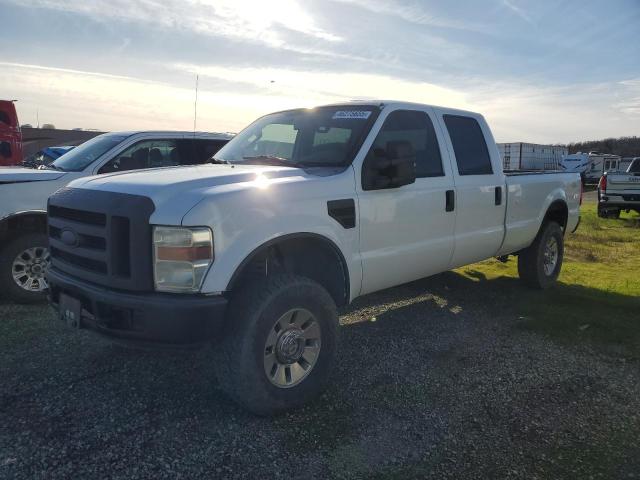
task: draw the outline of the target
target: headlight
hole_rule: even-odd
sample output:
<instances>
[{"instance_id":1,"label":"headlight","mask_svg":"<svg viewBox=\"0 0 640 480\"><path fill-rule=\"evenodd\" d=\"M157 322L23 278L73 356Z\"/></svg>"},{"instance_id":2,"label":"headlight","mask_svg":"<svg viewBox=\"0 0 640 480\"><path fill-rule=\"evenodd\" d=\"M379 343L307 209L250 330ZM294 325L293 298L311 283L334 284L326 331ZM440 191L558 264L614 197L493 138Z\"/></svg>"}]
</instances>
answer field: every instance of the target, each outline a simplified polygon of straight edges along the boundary
<instances>
[{"instance_id":1,"label":"headlight","mask_svg":"<svg viewBox=\"0 0 640 480\"><path fill-rule=\"evenodd\" d=\"M193 228L156 226L153 230L154 270L155 290L160 291L191 293L199 291L205 274L213 260L213 237L210 229L202 227Z\"/></svg>"}]
</instances>

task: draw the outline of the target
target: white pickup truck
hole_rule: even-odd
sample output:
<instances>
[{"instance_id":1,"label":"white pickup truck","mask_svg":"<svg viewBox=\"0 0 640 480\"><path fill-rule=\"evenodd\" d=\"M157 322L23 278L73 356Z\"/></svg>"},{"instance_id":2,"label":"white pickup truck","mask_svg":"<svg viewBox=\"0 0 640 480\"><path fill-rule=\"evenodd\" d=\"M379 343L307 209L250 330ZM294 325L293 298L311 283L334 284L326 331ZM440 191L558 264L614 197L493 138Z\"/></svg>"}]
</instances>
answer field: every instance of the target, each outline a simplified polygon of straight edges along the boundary
<instances>
[{"instance_id":1,"label":"white pickup truck","mask_svg":"<svg viewBox=\"0 0 640 480\"><path fill-rule=\"evenodd\" d=\"M103 134L90 140L60 157L47 168L0 167L0 295L11 300L26 303L44 300L47 286L44 274L48 261L46 226L46 208L48 196L75 179L92 175L174 165L200 164L207 162L232 136L228 134L156 131L138 131Z\"/></svg>"},{"instance_id":2,"label":"white pickup truck","mask_svg":"<svg viewBox=\"0 0 640 480\"><path fill-rule=\"evenodd\" d=\"M51 302L68 325L91 329L118 342L177 346L214 342L219 380L231 397L256 414L272 414L302 404L323 390L336 355L338 327L336 309L359 296L496 256L517 255L520 276L528 286L547 289L556 280L562 264L564 235L578 228L581 185L578 173L503 173L499 153L487 123L480 114L418 104L394 102L359 102L285 111L264 116L247 127L216 154L216 165L109 175L80 179L50 197L48 214L51 267L48 272Z\"/></svg>"},{"instance_id":3,"label":"white pickup truck","mask_svg":"<svg viewBox=\"0 0 640 480\"><path fill-rule=\"evenodd\" d=\"M628 212L633 209L640 214L640 158L634 158L625 173L607 172L601 177L598 186L598 216L605 218L619 218L620 212L624 210Z\"/></svg>"}]
</instances>

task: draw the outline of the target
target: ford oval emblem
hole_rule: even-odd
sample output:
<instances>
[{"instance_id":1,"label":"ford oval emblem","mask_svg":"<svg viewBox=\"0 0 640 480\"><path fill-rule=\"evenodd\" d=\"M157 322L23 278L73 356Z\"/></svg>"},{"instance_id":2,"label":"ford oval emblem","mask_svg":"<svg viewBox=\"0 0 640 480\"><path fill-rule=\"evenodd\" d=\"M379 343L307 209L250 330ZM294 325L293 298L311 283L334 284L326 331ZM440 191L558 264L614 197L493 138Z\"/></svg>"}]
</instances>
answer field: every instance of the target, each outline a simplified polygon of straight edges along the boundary
<instances>
[{"instance_id":1,"label":"ford oval emblem","mask_svg":"<svg viewBox=\"0 0 640 480\"><path fill-rule=\"evenodd\" d=\"M78 242L78 238L77 234L73 231L69 230L64 230L61 234L60 239L65 245L72 246L77 246Z\"/></svg>"}]
</instances>

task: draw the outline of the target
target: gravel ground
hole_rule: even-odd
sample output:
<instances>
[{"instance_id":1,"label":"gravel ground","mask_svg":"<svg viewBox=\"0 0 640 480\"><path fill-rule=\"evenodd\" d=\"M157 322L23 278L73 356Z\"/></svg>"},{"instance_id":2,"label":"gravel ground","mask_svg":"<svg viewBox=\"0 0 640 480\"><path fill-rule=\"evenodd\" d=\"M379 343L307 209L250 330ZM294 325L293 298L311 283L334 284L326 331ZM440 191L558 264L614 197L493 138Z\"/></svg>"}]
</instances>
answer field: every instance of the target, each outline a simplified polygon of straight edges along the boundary
<instances>
[{"instance_id":1,"label":"gravel ground","mask_svg":"<svg viewBox=\"0 0 640 480\"><path fill-rule=\"evenodd\" d=\"M47 308L0 305L0 477L13 479L86 478L442 478L640 478L640 370L637 363L582 345L558 343L522 328L522 318L500 303L499 293L486 284L468 282L452 272L359 299L342 316L340 361L329 391L306 408L275 419L256 418L242 411L221 394L214 379L211 350L186 353L161 353L130 351L115 347L85 332L73 332L57 322Z\"/></svg>"}]
</instances>

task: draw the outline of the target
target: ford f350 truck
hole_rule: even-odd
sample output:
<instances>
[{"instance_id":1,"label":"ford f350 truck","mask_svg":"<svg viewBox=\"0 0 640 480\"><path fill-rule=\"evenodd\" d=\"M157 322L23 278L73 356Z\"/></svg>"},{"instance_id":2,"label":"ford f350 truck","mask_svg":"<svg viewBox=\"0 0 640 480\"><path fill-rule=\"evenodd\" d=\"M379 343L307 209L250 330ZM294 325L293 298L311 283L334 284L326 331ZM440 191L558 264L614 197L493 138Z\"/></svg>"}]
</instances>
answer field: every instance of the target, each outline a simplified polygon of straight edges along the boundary
<instances>
[{"instance_id":1,"label":"ford f350 truck","mask_svg":"<svg viewBox=\"0 0 640 480\"><path fill-rule=\"evenodd\" d=\"M604 218L619 218L620 212L624 210L628 212L633 209L640 214L640 157L633 159L625 173L611 172L606 172L600 179L597 190L598 196L598 216Z\"/></svg>"},{"instance_id":2,"label":"ford f350 truck","mask_svg":"<svg viewBox=\"0 0 640 480\"><path fill-rule=\"evenodd\" d=\"M520 278L533 288L550 288L561 270L564 236L578 227L581 184L578 173L503 173L496 143L484 118L476 113L402 102L360 102L278 112L262 117L246 128L216 154L214 165L99 176L78 180L49 198L48 217L51 266L48 273L51 301L63 321L74 327L88 328L118 342L148 345L196 345L214 342L219 383L232 398L256 414L272 414L300 405L317 395L327 382L336 355L338 332L337 306L348 304L356 297L495 256L517 255Z\"/></svg>"},{"instance_id":3,"label":"ford f350 truck","mask_svg":"<svg viewBox=\"0 0 640 480\"><path fill-rule=\"evenodd\" d=\"M25 303L45 301L47 284L44 274L49 260L47 245L46 210L47 200L50 195L73 180L92 175L161 167L171 165L185 165L206 163L231 138L230 134L157 131L138 131L134 132L117 132L100 135L84 143L42 168L8 167L0 168L0 296L10 300Z\"/></svg>"}]
</instances>

